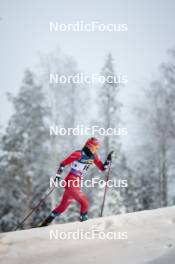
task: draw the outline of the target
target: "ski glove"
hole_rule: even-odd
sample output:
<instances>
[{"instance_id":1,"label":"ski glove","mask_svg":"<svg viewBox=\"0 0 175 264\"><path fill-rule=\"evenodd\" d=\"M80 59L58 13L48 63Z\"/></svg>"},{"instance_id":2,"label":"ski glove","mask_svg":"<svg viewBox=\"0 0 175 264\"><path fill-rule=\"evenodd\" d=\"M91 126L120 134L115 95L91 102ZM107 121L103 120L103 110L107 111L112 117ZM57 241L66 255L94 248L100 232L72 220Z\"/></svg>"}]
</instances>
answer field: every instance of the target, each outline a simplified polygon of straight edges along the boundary
<instances>
[{"instance_id":1,"label":"ski glove","mask_svg":"<svg viewBox=\"0 0 175 264\"><path fill-rule=\"evenodd\" d=\"M62 173L64 169L64 166L61 164L58 169L56 174L56 178L57 176L59 178Z\"/></svg>"},{"instance_id":2,"label":"ski glove","mask_svg":"<svg viewBox=\"0 0 175 264\"><path fill-rule=\"evenodd\" d=\"M106 161L104 163L104 170L106 170L108 166L112 159L112 155L114 152L115 151L111 151L108 155Z\"/></svg>"},{"instance_id":3,"label":"ski glove","mask_svg":"<svg viewBox=\"0 0 175 264\"><path fill-rule=\"evenodd\" d=\"M61 178L62 177L58 174L56 174L56 176L54 180L56 182L60 180Z\"/></svg>"},{"instance_id":4,"label":"ski glove","mask_svg":"<svg viewBox=\"0 0 175 264\"><path fill-rule=\"evenodd\" d=\"M108 154L107 159L109 161L113 160L112 159L112 156L114 152L115 151L112 151Z\"/></svg>"}]
</instances>

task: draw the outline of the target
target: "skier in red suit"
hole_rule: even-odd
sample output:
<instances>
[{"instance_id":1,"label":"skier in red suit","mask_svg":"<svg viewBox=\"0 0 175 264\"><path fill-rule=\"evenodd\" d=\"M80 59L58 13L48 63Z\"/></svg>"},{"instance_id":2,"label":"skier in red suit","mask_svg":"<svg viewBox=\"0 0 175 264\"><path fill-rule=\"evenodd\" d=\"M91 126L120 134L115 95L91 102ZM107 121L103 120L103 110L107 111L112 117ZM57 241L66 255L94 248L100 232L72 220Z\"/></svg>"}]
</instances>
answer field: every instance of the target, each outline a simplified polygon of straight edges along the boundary
<instances>
[{"instance_id":1,"label":"skier in red suit","mask_svg":"<svg viewBox=\"0 0 175 264\"><path fill-rule=\"evenodd\" d=\"M99 142L96 138L92 138L88 139L85 145L82 150L75 151L71 155L61 162L56 175L57 179L60 179L60 176L63 171L65 166L71 164L71 169L69 173L65 179L66 184L64 194L60 203L51 213L39 226L46 226L53 221L54 218L64 212L68 206L72 203L73 200L77 201L80 205L80 221L84 221L88 219L88 214L89 204L88 199L85 194L81 191L80 187L77 183L78 182L80 183L83 177L91 165L94 164L98 167L100 171L104 171L108 166L111 160L112 155L113 151L109 153L105 162L104 163L100 160L98 156L97 151L99 147ZM76 184L75 183L76 180Z\"/></svg>"}]
</instances>

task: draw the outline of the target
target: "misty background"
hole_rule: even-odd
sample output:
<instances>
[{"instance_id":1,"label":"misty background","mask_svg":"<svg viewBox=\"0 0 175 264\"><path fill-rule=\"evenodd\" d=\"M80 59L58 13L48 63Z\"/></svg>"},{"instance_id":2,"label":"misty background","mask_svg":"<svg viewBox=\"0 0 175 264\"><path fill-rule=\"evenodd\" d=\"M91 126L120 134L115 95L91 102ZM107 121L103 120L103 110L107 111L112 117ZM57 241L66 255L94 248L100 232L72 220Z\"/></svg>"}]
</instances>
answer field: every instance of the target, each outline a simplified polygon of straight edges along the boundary
<instances>
[{"instance_id":1,"label":"misty background","mask_svg":"<svg viewBox=\"0 0 175 264\"><path fill-rule=\"evenodd\" d=\"M15 226L36 203L48 186L50 177L54 175L60 161L73 150L82 147L87 137L49 137L49 126L54 123L72 127L82 123L86 125L100 124L104 127L128 127L128 135L121 137L101 137L101 146L100 153L103 160L111 149L115 150L116 155L113 163L112 177L118 179L128 179L128 189L109 189L105 207L105 215L109 215L154 208L170 205L175 202L174 181L174 142L175 108L174 104L175 90L175 55L174 1L101 1L43 1L0 1L0 24L1 44L0 55L1 59L0 68L1 105L0 118L1 137L0 180L0 192L1 200L0 219L1 231L13 230ZM96 73L107 75L127 74L128 83L124 85L109 84L99 85L73 84L67 85L49 84L49 74L52 70L58 73L74 74L80 72L87 74ZM111 23L128 25L128 31L115 33L105 32L49 32L49 21L57 21L61 23L69 23L98 21L105 24ZM51 198L29 220L26 226L33 226L47 215L51 209L59 202L62 190L57 190ZM91 202L90 217L98 216L102 198L103 190L85 190ZM78 209L74 204L62 217L60 221L76 221L78 214ZM94 167L88 177L100 174Z\"/></svg>"}]
</instances>

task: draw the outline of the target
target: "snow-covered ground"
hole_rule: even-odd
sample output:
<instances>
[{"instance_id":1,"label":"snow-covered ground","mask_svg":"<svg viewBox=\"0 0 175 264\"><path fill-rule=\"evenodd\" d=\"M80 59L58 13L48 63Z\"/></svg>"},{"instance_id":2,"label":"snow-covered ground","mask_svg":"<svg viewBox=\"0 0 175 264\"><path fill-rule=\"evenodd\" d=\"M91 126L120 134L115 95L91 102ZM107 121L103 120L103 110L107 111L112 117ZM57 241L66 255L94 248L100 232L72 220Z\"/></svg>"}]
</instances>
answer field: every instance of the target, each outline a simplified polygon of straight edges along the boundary
<instances>
[{"instance_id":1,"label":"snow-covered ground","mask_svg":"<svg viewBox=\"0 0 175 264\"><path fill-rule=\"evenodd\" d=\"M3 233L0 236L0 263L3 264L53 264L57 263L64 264L89 264L93 263L102 264L140 264L144 263L151 264L175 264L175 206L166 208L122 215L102 218L93 219L82 223L77 222L68 224L52 225L48 227L15 232ZM75 236L80 232L83 239L76 239L77 237L70 239L63 239L63 236ZM87 234L89 235L96 234L96 236L100 235L101 239L97 238L93 239L84 239ZM109 239L115 233L117 239ZM55 236L50 240L50 236ZM105 236L106 240L101 238Z\"/></svg>"}]
</instances>

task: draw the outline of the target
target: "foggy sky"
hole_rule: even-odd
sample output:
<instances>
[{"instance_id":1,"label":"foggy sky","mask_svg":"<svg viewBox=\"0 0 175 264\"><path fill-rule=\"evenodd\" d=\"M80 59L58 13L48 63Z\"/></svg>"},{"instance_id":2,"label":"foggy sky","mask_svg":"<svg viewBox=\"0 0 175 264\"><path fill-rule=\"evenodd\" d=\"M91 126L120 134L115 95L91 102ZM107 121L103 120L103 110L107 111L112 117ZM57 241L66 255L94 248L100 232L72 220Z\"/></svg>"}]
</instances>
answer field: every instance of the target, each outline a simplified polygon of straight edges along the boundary
<instances>
[{"instance_id":1,"label":"foggy sky","mask_svg":"<svg viewBox=\"0 0 175 264\"><path fill-rule=\"evenodd\" d=\"M171 0L134 0L130 1L120 0L103 0L99 1L91 0L86 1L80 0L69 1L51 0L32 0L28 1L24 0L0 0L0 32L1 36L0 47L0 91L1 99L0 124L5 125L7 120L12 113L12 109L5 97L7 91L16 94L20 86L23 75L24 69L28 67L35 70L39 61L39 54L52 52L58 44L63 54L73 56L77 61L80 69L88 74L92 72L98 73L103 65L107 53L110 51L115 59L115 66L118 71L128 75L129 82L122 92L122 97L126 106L125 111L125 120L132 123L130 120L129 113L133 103L140 88L145 85L159 74L157 70L159 64L166 60L166 50L175 45L175 11L175 1ZM97 33L49 33L49 21L58 21L61 23L74 23L80 20L87 22L96 20L102 23L119 23L128 24L128 32L112 33L107 32L103 33L95 32Z\"/></svg>"}]
</instances>

